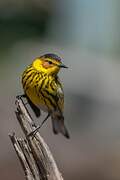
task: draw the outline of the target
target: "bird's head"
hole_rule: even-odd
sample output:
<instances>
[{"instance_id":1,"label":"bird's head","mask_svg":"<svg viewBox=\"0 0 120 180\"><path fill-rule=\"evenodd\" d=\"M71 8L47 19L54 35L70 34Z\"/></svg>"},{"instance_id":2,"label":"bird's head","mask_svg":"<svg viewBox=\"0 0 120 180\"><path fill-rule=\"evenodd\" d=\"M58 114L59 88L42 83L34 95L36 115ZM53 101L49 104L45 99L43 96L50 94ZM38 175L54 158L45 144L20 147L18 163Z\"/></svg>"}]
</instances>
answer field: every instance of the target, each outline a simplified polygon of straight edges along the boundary
<instances>
[{"instance_id":1,"label":"bird's head","mask_svg":"<svg viewBox=\"0 0 120 180\"><path fill-rule=\"evenodd\" d=\"M40 71L50 75L56 75L58 73L61 68L67 68L67 66L65 66L62 62L60 57L54 54L46 54L42 56L37 58L33 61L33 64L32 64L34 68L38 71Z\"/></svg>"}]
</instances>

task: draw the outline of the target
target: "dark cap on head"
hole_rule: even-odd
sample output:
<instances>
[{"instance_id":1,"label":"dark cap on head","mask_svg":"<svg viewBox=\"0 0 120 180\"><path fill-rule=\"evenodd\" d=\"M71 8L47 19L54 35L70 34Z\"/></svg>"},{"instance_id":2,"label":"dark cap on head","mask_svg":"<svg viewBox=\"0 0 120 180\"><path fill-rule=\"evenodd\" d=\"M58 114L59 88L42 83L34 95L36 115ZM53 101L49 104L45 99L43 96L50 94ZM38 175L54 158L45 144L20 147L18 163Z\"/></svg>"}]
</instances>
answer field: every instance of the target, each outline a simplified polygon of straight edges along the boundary
<instances>
[{"instance_id":1,"label":"dark cap on head","mask_svg":"<svg viewBox=\"0 0 120 180\"><path fill-rule=\"evenodd\" d=\"M61 58L55 54L49 53L47 54L46 54L40 57L43 58L41 57L45 58L49 58L54 59L61 62Z\"/></svg>"}]
</instances>

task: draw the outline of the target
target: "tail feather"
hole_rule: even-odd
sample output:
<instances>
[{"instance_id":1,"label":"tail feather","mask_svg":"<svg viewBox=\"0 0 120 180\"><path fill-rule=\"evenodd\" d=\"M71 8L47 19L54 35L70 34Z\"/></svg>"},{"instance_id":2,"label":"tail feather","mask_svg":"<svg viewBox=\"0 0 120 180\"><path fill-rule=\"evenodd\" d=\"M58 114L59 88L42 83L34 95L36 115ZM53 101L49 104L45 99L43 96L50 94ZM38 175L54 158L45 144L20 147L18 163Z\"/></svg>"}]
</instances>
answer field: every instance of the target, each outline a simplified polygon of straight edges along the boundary
<instances>
[{"instance_id":1,"label":"tail feather","mask_svg":"<svg viewBox=\"0 0 120 180\"><path fill-rule=\"evenodd\" d=\"M56 117L52 116L52 119L53 131L55 134L62 133L66 138L70 138L68 131L65 126L64 123L64 117L62 116L54 116Z\"/></svg>"}]
</instances>

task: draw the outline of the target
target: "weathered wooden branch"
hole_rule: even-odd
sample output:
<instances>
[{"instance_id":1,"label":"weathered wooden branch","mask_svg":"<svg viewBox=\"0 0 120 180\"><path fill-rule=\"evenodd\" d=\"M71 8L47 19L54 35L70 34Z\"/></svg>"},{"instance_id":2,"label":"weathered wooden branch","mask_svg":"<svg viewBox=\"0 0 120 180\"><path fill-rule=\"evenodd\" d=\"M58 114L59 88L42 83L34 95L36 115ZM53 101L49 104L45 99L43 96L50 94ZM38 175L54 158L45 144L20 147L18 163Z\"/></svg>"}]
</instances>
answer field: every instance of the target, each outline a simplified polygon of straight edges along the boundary
<instances>
[{"instance_id":1,"label":"weathered wooden branch","mask_svg":"<svg viewBox=\"0 0 120 180\"><path fill-rule=\"evenodd\" d=\"M23 168L25 175L26 179L29 180L63 180L61 174L58 169L54 159L49 149L49 148L41 136L39 132L36 133L35 136L28 136L28 134L36 128L36 127L28 111L25 106L24 102L23 101L20 97L16 99L16 103L17 109L15 113L18 120L25 135L25 139L17 138L14 133L10 135L9 136L19 159Z\"/></svg>"}]
</instances>

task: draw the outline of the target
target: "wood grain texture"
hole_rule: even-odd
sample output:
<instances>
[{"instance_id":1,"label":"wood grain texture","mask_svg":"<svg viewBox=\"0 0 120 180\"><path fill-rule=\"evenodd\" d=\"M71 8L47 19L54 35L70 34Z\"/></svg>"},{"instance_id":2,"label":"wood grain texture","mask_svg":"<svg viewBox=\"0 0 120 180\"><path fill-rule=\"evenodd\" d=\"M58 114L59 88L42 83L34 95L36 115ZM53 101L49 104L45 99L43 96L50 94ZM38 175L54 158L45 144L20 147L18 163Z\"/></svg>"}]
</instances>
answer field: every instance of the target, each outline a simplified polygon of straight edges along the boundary
<instances>
[{"instance_id":1,"label":"wood grain texture","mask_svg":"<svg viewBox=\"0 0 120 180\"><path fill-rule=\"evenodd\" d=\"M36 126L33 121L28 111L25 106L23 99L21 97L17 97L16 102L16 114L17 120L18 120L22 130L24 132L25 138L25 139L16 137L15 133L13 133L10 135L9 136L13 145L17 155L20 161L24 171L26 179L29 180L63 180L63 178L61 174L58 169L54 159L50 151L48 146L45 142L43 138L41 136L39 132L36 133L34 137L30 136L27 135L36 128Z\"/></svg>"}]
</instances>

